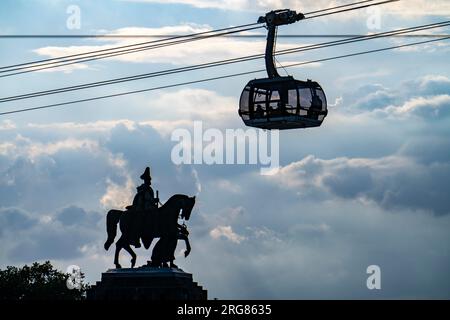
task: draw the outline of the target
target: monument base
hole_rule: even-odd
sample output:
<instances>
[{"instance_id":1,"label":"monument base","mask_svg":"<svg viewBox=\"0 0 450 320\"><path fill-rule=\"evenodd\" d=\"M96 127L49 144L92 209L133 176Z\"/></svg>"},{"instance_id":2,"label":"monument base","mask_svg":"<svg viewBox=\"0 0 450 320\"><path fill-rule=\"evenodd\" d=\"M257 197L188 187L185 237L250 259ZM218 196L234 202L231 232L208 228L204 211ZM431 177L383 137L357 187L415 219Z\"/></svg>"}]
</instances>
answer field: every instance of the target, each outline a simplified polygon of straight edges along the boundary
<instances>
[{"instance_id":1,"label":"monument base","mask_svg":"<svg viewBox=\"0 0 450 320\"><path fill-rule=\"evenodd\" d=\"M146 266L136 268L110 269L102 274L101 282L100 280L87 291L87 300L207 300L207 291L193 281L192 274L187 273L180 269L168 268L157 268Z\"/></svg>"}]
</instances>

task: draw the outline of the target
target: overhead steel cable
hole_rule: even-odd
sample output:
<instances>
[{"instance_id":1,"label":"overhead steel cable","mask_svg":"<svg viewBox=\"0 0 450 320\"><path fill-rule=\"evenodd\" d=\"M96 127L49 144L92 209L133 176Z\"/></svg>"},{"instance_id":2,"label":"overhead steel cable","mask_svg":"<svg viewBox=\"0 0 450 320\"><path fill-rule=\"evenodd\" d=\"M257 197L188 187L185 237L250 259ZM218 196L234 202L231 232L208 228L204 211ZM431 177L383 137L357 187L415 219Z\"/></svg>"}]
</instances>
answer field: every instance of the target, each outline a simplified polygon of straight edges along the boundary
<instances>
[{"instance_id":1,"label":"overhead steel cable","mask_svg":"<svg viewBox=\"0 0 450 320\"><path fill-rule=\"evenodd\" d=\"M0 67L0 73L8 73L5 75L1 75L0 77L6 77L26 73L34 72L47 69L60 67L78 63L107 58L123 54L127 54L157 48L198 40L235 33L252 30L264 27L258 23L253 23L244 25L209 31L199 33L188 36L180 36L124 46L93 51L91 52L76 54L54 58L46 59L25 63L8 66ZM364 8L370 6L383 4L400 0L391 0L387 1L378 2L368 5L360 6L331 12L326 15ZM369 1L360 1L349 4L315 11L313 13L324 12L368 2ZM136 47L146 44L171 40L178 38L179 37L192 37L187 39L160 44L156 44L155 46ZM198 35L234 29L237 28L245 28L238 31L225 32L221 34L198 37ZM308 19L317 17L323 15L314 15L316 16L306 17ZM104 52L104 53L92 56L91 54L100 52ZM25 71L14 72L12 71L25 70ZM109 52L113 50L119 50L119 51ZM124 48L129 48L121 51L120 50ZM311 13L306 13L307 15Z\"/></svg>"},{"instance_id":2,"label":"overhead steel cable","mask_svg":"<svg viewBox=\"0 0 450 320\"><path fill-rule=\"evenodd\" d=\"M438 28L445 27L450 25L450 20L442 22L435 23L413 27L404 28L395 30L365 35L356 36L352 38L332 41L317 44L311 46L320 46L320 48L353 43L363 41L376 39L390 37L394 37L402 35L404 36L409 33L410 33ZM307 50L302 50L303 47L296 47L282 50L276 53L278 55L301 52ZM441 35L441 38L448 36L449 35Z\"/></svg>"},{"instance_id":3,"label":"overhead steel cable","mask_svg":"<svg viewBox=\"0 0 450 320\"><path fill-rule=\"evenodd\" d=\"M50 62L28 66L23 66L5 70L0 70L0 74L7 73L4 75L0 75L0 78L7 77L20 74L33 72L75 64L107 58L137 52L161 48L178 44L207 39L220 36L227 34L237 33L247 31L263 28L263 26L259 26L257 27L252 27L230 31L222 33L216 33L211 35L207 35L164 43L159 43L147 46L134 48L124 49L112 52L97 54L79 58L71 58L62 60L55 62ZM24 70L24 71L13 72L11 71Z\"/></svg>"},{"instance_id":4,"label":"overhead steel cable","mask_svg":"<svg viewBox=\"0 0 450 320\"><path fill-rule=\"evenodd\" d=\"M257 54L244 57L230 59L206 63L190 66L170 69L132 76L125 77L101 81L85 84L38 92L26 94L10 97L0 98L0 103L36 97L45 95L54 94L90 88L106 85L116 84L123 82L132 81L184 72L219 66L235 63L248 61L263 58L265 54ZM441 26L450 25L450 21L422 26L402 29L359 37L354 39L341 40L322 43L281 50L277 52L277 55L291 54L310 50L324 48L339 45L362 41L391 36L390 35L408 32L414 32Z\"/></svg>"},{"instance_id":5,"label":"overhead steel cable","mask_svg":"<svg viewBox=\"0 0 450 320\"><path fill-rule=\"evenodd\" d=\"M65 106L74 104L116 97L152 91L164 89L199 83L235 77L257 73L263 72L267 71L264 69L250 71L215 77L167 85L149 88L106 95L70 101L33 107L0 112L0 116L31 111ZM362 55L407 47L441 41L450 39L450 37L444 37L442 38L429 40L394 46L371 50L363 51L355 53L331 57L286 65L285 68L305 65L309 64L334 60Z\"/></svg>"},{"instance_id":6,"label":"overhead steel cable","mask_svg":"<svg viewBox=\"0 0 450 320\"><path fill-rule=\"evenodd\" d=\"M48 95L56 94L73 91L126 82L167 75L225 65L259 59L264 57L264 54L256 54L247 56L188 66L164 70L137 75L106 80L72 86L55 89L36 92L8 97L0 98L0 103L32 98ZM390 37L396 35L421 31L450 25L450 21L436 23L400 29L347 39L331 41L322 43L286 49L277 51L275 55L281 55L297 53L312 50L359 42L375 39Z\"/></svg>"},{"instance_id":7,"label":"overhead steel cable","mask_svg":"<svg viewBox=\"0 0 450 320\"><path fill-rule=\"evenodd\" d=\"M310 15L334 10L357 5L365 3L377 1L378 0L365 0L363 1L359 1L341 5L329 8L316 10L317 11L312 11L304 13L304 15Z\"/></svg>"},{"instance_id":8,"label":"overhead steel cable","mask_svg":"<svg viewBox=\"0 0 450 320\"><path fill-rule=\"evenodd\" d=\"M359 36L362 34L282 34L277 36L277 38L349 38ZM124 35L109 35L106 37L117 38L166 38L168 35L158 34L148 34L144 35L134 34L128 34ZM259 33L257 34L231 34L221 36L224 38L265 38L268 36L265 34ZM445 34L422 34L420 35L416 35L410 36L406 35L402 37L411 37L436 38L448 36ZM7 38L22 37L24 38L33 37L33 35L23 35L19 36L9 35L0 35L0 39L4 37ZM67 37L75 37L75 35L71 36L67 34ZM172 36L182 36L180 35L172 34ZM59 37L64 38L64 35L59 35ZM88 37L88 35L85 36Z\"/></svg>"},{"instance_id":9,"label":"overhead steel cable","mask_svg":"<svg viewBox=\"0 0 450 320\"><path fill-rule=\"evenodd\" d=\"M324 13L314 14L310 16L305 15L305 17L303 20L326 16L338 13L346 12L355 10L360 9L367 8L373 6L391 3L401 1L399 0L386 0L380 2L372 3L355 7L344 9L343 9L336 11L328 12Z\"/></svg>"},{"instance_id":10,"label":"overhead steel cable","mask_svg":"<svg viewBox=\"0 0 450 320\"><path fill-rule=\"evenodd\" d=\"M184 35L177 35L157 40L138 43L96 50L87 52L68 55L52 58L43 59L29 62L0 67L0 70L22 66L35 64L40 63L53 61L80 56L109 51L116 50L138 46L147 45L149 44L175 40L183 38L190 38L207 35L208 34L228 31L238 29L245 29L254 27L258 25L262 27L260 23L252 23L243 25L212 30L195 33Z\"/></svg>"}]
</instances>

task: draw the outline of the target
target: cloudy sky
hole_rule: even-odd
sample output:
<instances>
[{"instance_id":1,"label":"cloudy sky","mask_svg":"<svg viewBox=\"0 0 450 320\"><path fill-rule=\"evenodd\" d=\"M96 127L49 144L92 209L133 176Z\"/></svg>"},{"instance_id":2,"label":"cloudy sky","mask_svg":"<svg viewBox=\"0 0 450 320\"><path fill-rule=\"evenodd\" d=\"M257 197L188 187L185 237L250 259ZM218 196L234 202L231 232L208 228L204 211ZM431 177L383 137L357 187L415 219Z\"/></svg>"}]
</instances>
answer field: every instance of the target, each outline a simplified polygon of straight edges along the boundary
<instances>
[{"instance_id":1,"label":"cloudy sky","mask_svg":"<svg viewBox=\"0 0 450 320\"><path fill-rule=\"evenodd\" d=\"M299 79L313 78L321 83L332 106L322 128L280 132L280 170L272 176L262 176L258 165L173 165L170 152L176 143L169 138L176 127L192 130L194 121L202 121L203 127L221 130L245 128L236 111L239 96L247 81L264 73L57 108L4 116L0 120L0 267L50 260L63 271L71 264L79 265L91 283L99 280L101 272L113 267L113 251L104 252L106 211L129 204L140 181L139 176L147 164L151 166L154 186L163 202L176 192L198 196L190 222L192 253L188 258L178 257L176 262L209 290L209 297L242 299L361 298L450 298L450 78L448 41L321 63L286 70ZM258 16L269 10L286 7L305 12L343 4L349 1L239 0L150 0L106 1L7 0L0 3L0 34L176 34L197 32L256 22ZM213 39L0 79L0 97L7 96L264 52L264 38L227 38ZM380 29L369 29L368 21L374 12L365 10L309 20L279 29L279 34L366 34L448 20L450 16L450 1L413 0L383 6L380 10ZM143 39L2 39L0 54L1 66L135 43ZM29 107L263 68L263 60L239 64L2 104L1 111ZM279 57L280 64L319 59L421 40L398 38L372 41ZM371 265L381 266L382 290L368 290L366 268ZM314 38L281 38L278 48L287 48L330 40ZM80 29L67 29L68 9L73 4L80 9ZM151 254L139 248L138 264L144 264ZM129 257L124 253L121 258L124 266L128 265ZM427 33L449 33L443 27Z\"/></svg>"}]
</instances>

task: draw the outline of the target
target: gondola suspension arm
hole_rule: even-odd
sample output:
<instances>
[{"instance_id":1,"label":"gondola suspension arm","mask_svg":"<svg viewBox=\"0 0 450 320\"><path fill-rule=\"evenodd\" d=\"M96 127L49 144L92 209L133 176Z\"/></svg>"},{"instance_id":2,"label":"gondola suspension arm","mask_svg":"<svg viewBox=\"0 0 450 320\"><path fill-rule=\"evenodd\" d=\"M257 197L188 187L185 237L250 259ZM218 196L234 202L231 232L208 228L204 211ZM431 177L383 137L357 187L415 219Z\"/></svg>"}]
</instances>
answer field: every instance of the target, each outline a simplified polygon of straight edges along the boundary
<instances>
[{"instance_id":1,"label":"gondola suspension arm","mask_svg":"<svg viewBox=\"0 0 450 320\"><path fill-rule=\"evenodd\" d=\"M271 79L280 77L277 71L274 57L276 38L277 31L277 27L281 25L291 24L301 20L306 17L301 13L295 13L297 12L292 10L286 9L282 9L269 12L264 16L259 17L258 23L265 23L268 31L266 48L265 55L265 63L268 76Z\"/></svg>"}]
</instances>

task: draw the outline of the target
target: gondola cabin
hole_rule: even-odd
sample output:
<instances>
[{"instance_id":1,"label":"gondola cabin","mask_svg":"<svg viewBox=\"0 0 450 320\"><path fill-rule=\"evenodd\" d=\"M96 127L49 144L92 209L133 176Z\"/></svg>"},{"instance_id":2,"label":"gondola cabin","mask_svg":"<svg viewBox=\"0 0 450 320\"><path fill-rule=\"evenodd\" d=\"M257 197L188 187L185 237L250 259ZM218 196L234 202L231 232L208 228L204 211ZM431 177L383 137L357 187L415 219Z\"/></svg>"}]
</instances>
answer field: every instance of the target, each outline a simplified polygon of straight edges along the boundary
<instances>
[{"instance_id":1,"label":"gondola cabin","mask_svg":"<svg viewBox=\"0 0 450 320\"><path fill-rule=\"evenodd\" d=\"M281 25L292 24L305 18L303 14L287 9L272 11L259 18L257 23L265 23L268 31L265 56L265 61L268 78L251 80L242 91L239 104L239 114L247 126L265 129L276 129L280 130L317 127L321 125L328 113L325 93L318 83L310 80L306 81L295 80L291 75L283 77L278 74L274 60L277 27Z\"/></svg>"},{"instance_id":2,"label":"gondola cabin","mask_svg":"<svg viewBox=\"0 0 450 320\"><path fill-rule=\"evenodd\" d=\"M325 93L317 82L311 81L299 81L289 76L274 78L256 79L249 82L244 89L240 97L239 114L247 126L265 129L291 129L317 127L321 125L327 114L327 103Z\"/></svg>"}]
</instances>

